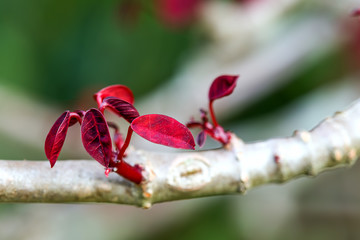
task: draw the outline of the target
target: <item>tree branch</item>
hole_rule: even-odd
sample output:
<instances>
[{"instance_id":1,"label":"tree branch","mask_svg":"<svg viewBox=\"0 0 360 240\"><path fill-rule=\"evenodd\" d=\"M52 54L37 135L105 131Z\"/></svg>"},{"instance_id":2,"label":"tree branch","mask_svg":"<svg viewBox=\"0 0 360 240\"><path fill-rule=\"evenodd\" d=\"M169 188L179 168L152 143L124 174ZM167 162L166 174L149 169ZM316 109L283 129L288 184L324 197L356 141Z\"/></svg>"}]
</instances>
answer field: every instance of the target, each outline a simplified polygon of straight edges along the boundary
<instances>
[{"instance_id":1,"label":"tree branch","mask_svg":"<svg viewBox=\"0 0 360 240\"><path fill-rule=\"evenodd\" d=\"M334 116L323 121L311 131L296 131L292 137L267 140L267 141L245 144L234 135L230 144L223 149L204 151L172 153L163 153L147 152L139 150L130 152L126 159L131 164L141 164L144 168L145 181L140 185L134 184L115 174L111 174L107 179L97 161L77 160L59 161L54 168L50 169L49 163L44 161L0 161L0 202L105 202L135 205L148 208L155 203L175 200L217 195L241 193L256 186L272 182L284 182L302 175L315 175L330 168L352 164L358 159L360 148L360 99L349 108L343 112L337 112Z\"/></svg>"}]
</instances>

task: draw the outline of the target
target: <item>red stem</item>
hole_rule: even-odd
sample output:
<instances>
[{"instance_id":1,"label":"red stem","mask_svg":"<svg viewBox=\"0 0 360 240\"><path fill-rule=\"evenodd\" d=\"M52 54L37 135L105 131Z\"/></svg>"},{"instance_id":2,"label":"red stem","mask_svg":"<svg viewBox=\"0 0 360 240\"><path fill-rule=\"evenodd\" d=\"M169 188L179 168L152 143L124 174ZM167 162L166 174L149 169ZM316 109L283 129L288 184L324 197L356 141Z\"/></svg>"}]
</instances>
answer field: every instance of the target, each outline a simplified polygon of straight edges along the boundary
<instances>
[{"instance_id":1,"label":"red stem","mask_svg":"<svg viewBox=\"0 0 360 240\"><path fill-rule=\"evenodd\" d=\"M123 177L137 184L140 184L143 179L141 168L136 166L132 166L122 160L115 165L114 171Z\"/></svg>"},{"instance_id":2,"label":"red stem","mask_svg":"<svg viewBox=\"0 0 360 240\"><path fill-rule=\"evenodd\" d=\"M213 101L210 101L209 104L209 109L211 118L215 128L216 127L218 126L218 123L217 123L213 108Z\"/></svg>"},{"instance_id":3,"label":"red stem","mask_svg":"<svg viewBox=\"0 0 360 240\"><path fill-rule=\"evenodd\" d=\"M128 130L127 135L124 143L120 150L119 154L118 155L118 159L121 160L122 160L124 154L126 150L129 145L133 131L130 125L128 128Z\"/></svg>"},{"instance_id":4,"label":"red stem","mask_svg":"<svg viewBox=\"0 0 360 240\"><path fill-rule=\"evenodd\" d=\"M137 184L140 184L143 179L142 173L142 169L138 165L132 166L123 160L123 156L126 150L129 145L133 131L131 127L132 126L129 126L125 142L124 143L121 148L117 158L121 161L114 162L116 161L111 162L109 167L113 169L113 171L117 173L123 177Z\"/></svg>"}]
</instances>

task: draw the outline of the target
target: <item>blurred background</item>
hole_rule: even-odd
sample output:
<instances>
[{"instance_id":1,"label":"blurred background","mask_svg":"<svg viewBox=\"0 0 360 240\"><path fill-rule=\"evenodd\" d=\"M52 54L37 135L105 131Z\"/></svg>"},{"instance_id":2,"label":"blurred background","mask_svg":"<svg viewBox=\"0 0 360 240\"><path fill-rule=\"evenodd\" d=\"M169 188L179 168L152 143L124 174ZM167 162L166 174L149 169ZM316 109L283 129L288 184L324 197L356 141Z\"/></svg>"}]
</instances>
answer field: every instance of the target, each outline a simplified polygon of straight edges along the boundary
<instances>
[{"instance_id":1,"label":"blurred background","mask_svg":"<svg viewBox=\"0 0 360 240\"><path fill-rule=\"evenodd\" d=\"M217 102L215 108L220 123L248 142L292 135L294 129L311 129L323 118L343 109L360 96L360 19L351 16L353 11L360 6L359 0L231 0L224 1L206 0L118 0L106 1L56 0L50 1L0 0L0 159L23 160L36 160L45 159L43 148L44 139L52 124L64 110L85 109L96 106L91 95L109 84L125 84L133 90L136 100L135 105L141 114L160 113L174 117L184 123L192 117L199 118L199 108L207 108L207 91L213 79L221 74L240 74L235 93ZM103 204L0 204L0 240L121 239L360 239L360 192L357 184L360 180L360 162L351 168L331 171L314 178L301 178L282 185L268 185L257 188L244 195L213 197L159 204L147 211L130 206ZM71 129L59 159L90 159L81 144L78 125ZM135 136L133 140L134 147L154 151L172 151L141 140ZM214 142L208 141L205 148L220 147Z\"/></svg>"}]
</instances>

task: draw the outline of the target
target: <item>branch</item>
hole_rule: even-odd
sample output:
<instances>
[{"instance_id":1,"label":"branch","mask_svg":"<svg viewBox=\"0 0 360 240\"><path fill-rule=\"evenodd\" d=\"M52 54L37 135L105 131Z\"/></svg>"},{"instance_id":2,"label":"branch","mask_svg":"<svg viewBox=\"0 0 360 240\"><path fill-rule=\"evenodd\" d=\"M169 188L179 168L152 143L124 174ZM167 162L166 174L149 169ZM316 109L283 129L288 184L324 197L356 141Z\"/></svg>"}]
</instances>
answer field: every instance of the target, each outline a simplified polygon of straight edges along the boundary
<instances>
[{"instance_id":1,"label":"branch","mask_svg":"<svg viewBox=\"0 0 360 240\"><path fill-rule=\"evenodd\" d=\"M100 165L95 161L81 160L61 161L51 170L48 162L40 161L0 161L0 202L104 202L134 205L148 208L155 203L183 199L226 194L242 193L256 186L273 182L284 182L302 175L315 175L330 168L354 164L360 151L360 99L349 108L343 112L338 112L331 118L327 118L311 131L296 131L292 137L275 139L255 143L245 144L234 135L230 144L222 149L205 151L172 153L161 153L147 152L139 150L130 152L126 160L131 164L141 164L144 168L145 181L140 185L134 184L115 174L111 174L109 178L105 177Z\"/></svg>"}]
</instances>

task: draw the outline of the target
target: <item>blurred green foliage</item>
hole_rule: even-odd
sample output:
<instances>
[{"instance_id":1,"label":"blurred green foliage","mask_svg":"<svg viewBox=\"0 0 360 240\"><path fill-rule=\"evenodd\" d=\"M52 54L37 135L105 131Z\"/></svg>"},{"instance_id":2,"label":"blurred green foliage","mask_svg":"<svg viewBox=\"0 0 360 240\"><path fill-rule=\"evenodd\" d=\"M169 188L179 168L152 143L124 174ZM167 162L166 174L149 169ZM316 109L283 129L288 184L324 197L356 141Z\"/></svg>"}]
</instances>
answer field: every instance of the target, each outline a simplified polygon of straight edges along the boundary
<instances>
[{"instance_id":1,"label":"blurred green foliage","mask_svg":"<svg viewBox=\"0 0 360 240\"><path fill-rule=\"evenodd\" d=\"M58 1L43 1L1 0L0 5L0 78L2 83L12 87L19 88L42 99L46 99L59 104L68 104L74 101L85 88L96 90L110 84L124 84L132 88L136 96L141 95L156 87L172 75L181 58L191 44L192 35L190 28L176 29L170 29L157 20L150 8L146 11L140 11L138 17L133 24L123 24L118 13L121 1L74 1L70 0Z\"/></svg>"},{"instance_id":2,"label":"blurred green foliage","mask_svg":"<svg viewBox=\"0 0 360 240\"><path fill-rule=\"evenodd\" d=\"M178 240L183 239L192 240L205 239L210 240L225 239L230 240L243 239L239 234L240 231L235 230L237 227L233 217L234 217L231 207L232 205L229 198L218 198L208 204L202 208L200 208L190 216L182 221L175 224L169 224L158 230L151 236L147 236L146 239L151 240L163 240L167 239ZM138 239L143 239L146 237L141 235Z\"/></svg>"},{"instance_id":3,"label":"blurred green foliage","mask_svg":"<svg viewBox=\"0 0 360 240\"><path fill-rule=\"evenodd\" d=\"M24 143L18 143L20 142L15 140L11 138L10 138L2 133L0 133L0 141L1 145L0 148L0 152L1 154L0 159L19 160L24 160L39 159L39 156L44 156L44 153L42 149L36 148L35 148Z\"/></svg>"}]
</instances>

